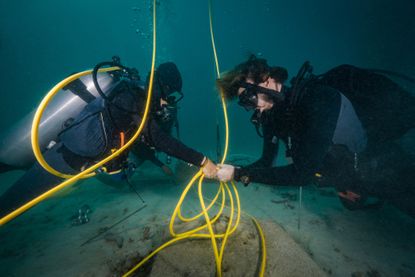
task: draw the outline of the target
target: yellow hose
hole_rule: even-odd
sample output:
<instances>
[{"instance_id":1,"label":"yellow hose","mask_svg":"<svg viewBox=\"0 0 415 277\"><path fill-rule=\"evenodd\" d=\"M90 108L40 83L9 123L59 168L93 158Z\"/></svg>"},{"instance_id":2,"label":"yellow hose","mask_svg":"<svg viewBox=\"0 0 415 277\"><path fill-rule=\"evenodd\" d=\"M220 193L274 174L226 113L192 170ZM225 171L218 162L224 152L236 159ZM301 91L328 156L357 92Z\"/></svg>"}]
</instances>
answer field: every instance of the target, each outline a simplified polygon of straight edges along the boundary
<instances>
[{"instance_id":1,"label":"yellow hose","mask_svg":"<svg viewBox=\"0 0 415 277\"><path fill-rule=\"evenodd\" d=\"M188 238L209 238L211 239L216 265L217 276L222 277L222 262L227 240L230 235L234 232L239 224L241 212L239 195L234 182L231 182L235 196L237 205L237 217L234 224L233 219L235 208L232 193L227 183L220 182L219 189L214 198L206 208L203 195L202 186L204 176L202 170L194 175L184 190L175 208L169 224L169 229L173 239L164 244L152 252L133 268L122 276L129 276L157 253L165 248L178 241ZM182 216L181 211L181 207L188 193L197 179L198 181L198 194L202 212L190 218ZM225 190L229 197L230 203L230 212L229 221L224 234L215 234L213 230L212 226L221 216L225 206L226 198ZM177 215L182 222L189 222L199 219L203 214L207 223L191 230L180 233L174 232L174 224ZM221 91L221 97L225 123L225 147L223 156L221 162L223 164L227 156L229 141L229 130L227 110L223 91ZM259 231L261 240L262 254L261 268L259 276L264 276L266 261L266 255L265 238L261 228L257 221L252 217L253 220ZM211 6L211 1L209 0L209 9L210 31L218 79L220 77L220 73L213 32ZM222 199L218 213L212 219L208 212L216 202L221 194ZM222 239L222 243L220 251L219 251L216 239ZM208 233L197 233L207 229Z\"/></svg>"},{"instance_id":2,"label":"yellow hose","mask_svg":"<svg viewBox=\"0 0 415 277\"><path fill-rule=\"evenodd\" d=\"M153 46L152 61L147 98L144 114L142 120L138 129L134 135L126 144L109 156L78 174L69 178L53 188L32 200L0 219L0 226L6 223L39 203L55 193L68 186L74 183L88 174L93 172L100 167L119 155L125 150L133 144L142 131L145 125L149 112L152 93L153 85L155 64L156 50L156 41L155 16L153 20L154 25ZM154 7L156 6L154 2Z\"/></svg>"},{"instance_id":3,"label":"yellow hose","mask_svg":"<svg viewBox=\"0 0 415 277\"><path fill-rule=\"evenodd\" d=\"M241 213L243 213L247 216L251 218L257 229L261 240L261 250L262 248L261 264L260 269L259 276L264 276L265 271L266 267L266 247L265 236L262 229L257 221L253 216L248 213L244 211L241 211ZM204 197L206 200L211 201L209 198ZM231 209L233 208L226 205L224 206ZM233 181L232 180L232 185L235 186ZM236 186L234 189L236 190ZM237 208L240 209L240 207ZM239 219L236 220L239 221Z\"/></svg>"},{"instance_id":4,"label":"yellow hose","mask_svg":"<svg viewBox=\"0 0 415 277\"><path fill-rule=\"evenodd\" d=\"M203 215L203 212L202 212L195 216L190 218L183 217L181 213L181 206L180 206L178 211L177 214L180 220L184 222L189 222L193 221L197 219ZM210 209L216 202L221 192L223 192L223 190L221 190L220 187L216 195L207 208L207 210L211 210Z\"/></svg>"},{"instance_id":5,"label":"yellow hose","mask_svg":"<svg viewBox=\"0 0 415 277\"><path fill-rule=\"evenodd\" d=\"M262 253L261 266L259 274L260 277L264 276L266 267L266 246L265 237L263 233L262 229L257 221L254 217L251 217L255 224L259 232L261 240L261 245Z\"/></svg>"},{"instance_id":6,"label":"yellow hose","mask_svg":"<svg viewBox=\"0 0 415 277\"><path fill-rule=\"evenodd\" d=\"M260 269L259 275L260 277L264 276L265 272L266 260L266 248L265 237L261 228L259 224L255 218L251 217L257 227L260 234L262 250L261 271ZM226 141L224 153L224 156L221 163L223 164L226 159L228 148L228 143L229 137L228 139L229 131L228 118L226 104L223 91L221 89L221 97L224 114L225 121L226 137ZM212 17L212 13L211 8L212 10L211 0L208 0L209 4L210 31L212 43L212 47L214 52L215 61L217 73L217 77L220 78L220 73L219 66L215 44L213 29ZM224 248L225 246L227 236L225 236L222 247ZM235 208L231 205L231 212ZM232 181L232 184L235 188L236 193L236 187ZM219 271L219 277L221 274ZM239 206L239 200L238 203ZM240 209L240 207L237 208ZM223 253L220 254L223 255ZM239 210L238 213L239 215Z\"/></svg>"},{"instance_id":7,"label":"yellow hose","mask_svg":"<svg viewBox=\"0 0 415 277\"><path fill-rule=\"evenodd\" d=\"M32 120L31 139L32 149L36 159L43 168L50 173L56 176L66 179L73 177L74 175L65 174L58 171L53 168L47 163L42 154L39 144L39 127L42 115L52 99L61 89L71 82L81 77L91 74L94 70L87 70L82 72L74 74L66 78L53 87L42 100L35 114L33 121ZM111 67L109 68L100 69L99 72L106 72L110 71L119 70L119 67ZM81 178L87 178L96 174L92 173L84 176Z\"/></svg>"},{"instance_id":8,"label":"yellow hose","mask_svg":"<svg viewBox=\"0 0 415 277\"><path fill-rule=\"evenodd\" d=\"M236 229L239 224L241 211L240 206L240 200L235 184L231 182L235 196L237 205L237 217L233 225L234 209L234 200L228 184L221 182L217 194L206 208L203 195L202 188L204 176L201 169L191 180L183 192L173 213L169 226L171 234L174 238L161 246L154 251L123 276L129 276L137 269L157 253L163 249L176 242L188 238L211 238L216 264L217 276L222 277L221 267L227 239ZM153 50L150 80L147 99L143 118L138 129L132 138L123 146L111 155L80 173L74 176L59 172L48 165L41 153L38 141L38 128L43 112L55 94L64 86L74 80L80 77L91 73L91 69L71 76L62 81L53 88L42 101L35 115L32 126L32 146L36 157L40 164L50 173L63 178L69 178L59 185L30 201L21 207L4 217L0 219L0 226L6 223L58 191L74 183L80 179L92 176L94 171L120 154L131 145L140 134L145 124L149 110L151 98L154 76L156 49L156 0L154 0L153 7ZM198 215L191 218L186 218L181 215L181 206L188 192L198 178L198 193L202 211ZM204 214L206 224L189 231L179 234L174 233L174 223L177 215L182 220L186 222L194 221ZM212 226L221 216L225 206L226 198L225 191L228 195L230 200L231 211L225 233L221 234L215 234L213 230ZM226 129L224 154L221 161L222 165L225 162L228 150L229 134L228 118L225 100L222 90L221 97L225 120L225 129ZM265 247L265 239L259 225L255 219L253 219L261 235L261 242L263 251L260 276L263 276L265 269L266 254ZM220 77L219 67L214 40L212 22L211 7L211 3L209 0L209 8L210 28L217 72L218 77ZM221 194L222 199L219 212L211 219L208 212L209 212ZM216 239L222 239L222 243L220 251L218 249ZM109 71L119 69L115 67L100 70L100 72ZM208 233L196 233L207 228Z\"/></svg>"}]
</instances>

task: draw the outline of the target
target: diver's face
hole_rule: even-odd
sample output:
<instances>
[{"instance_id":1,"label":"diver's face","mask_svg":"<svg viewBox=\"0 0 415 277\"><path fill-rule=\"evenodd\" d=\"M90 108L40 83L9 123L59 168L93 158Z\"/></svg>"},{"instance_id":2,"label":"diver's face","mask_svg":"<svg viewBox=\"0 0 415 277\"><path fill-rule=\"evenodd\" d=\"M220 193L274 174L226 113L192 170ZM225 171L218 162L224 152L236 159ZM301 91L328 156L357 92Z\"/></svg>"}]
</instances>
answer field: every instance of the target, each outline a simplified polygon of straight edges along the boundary
<instances>
[{"instance_id":1,"label":"diver's face","mask_svg":"<svg viewBox=\"0 0 415 277\"><path fill-rule=\"evenodd\" d=\"M274 102L267 95L262 93L258 93L257 96L257 101L255 109L260 111L261 113L267 110L269 110L274 106ZM269 77L263 82L256 85L270 90L276 91L274 92L276 93L280 93L282 85L274 79L270 77ZM246 83L254 84L254 80L250 78L246 78ZM239 88L238 91L238 96L244 92L245 88Z\"/></svg>"},{"instance_id":2,"label":"diver's face","mask_svg":"<svg viewBox=\"0 0 415 277\"><path fill-rule=\"evenodd\" d=\"M168 104L168 103L165 99L161 98L160 99L160 107L164 107L163 106Z\"/></svg>"},{"instance_id":3,"label":"diver's face","mask_svg":"<svg viewBox=\"0 0 415 277\"><path fill-rule=\"evenodd\" d=\"M260 111L262 113L263 111L270 110L273 106L274 105L273 101L269 99L266 95L260 93L259 95L258 93L258 104L256 109Z\"/></svg>"}]
</instances>

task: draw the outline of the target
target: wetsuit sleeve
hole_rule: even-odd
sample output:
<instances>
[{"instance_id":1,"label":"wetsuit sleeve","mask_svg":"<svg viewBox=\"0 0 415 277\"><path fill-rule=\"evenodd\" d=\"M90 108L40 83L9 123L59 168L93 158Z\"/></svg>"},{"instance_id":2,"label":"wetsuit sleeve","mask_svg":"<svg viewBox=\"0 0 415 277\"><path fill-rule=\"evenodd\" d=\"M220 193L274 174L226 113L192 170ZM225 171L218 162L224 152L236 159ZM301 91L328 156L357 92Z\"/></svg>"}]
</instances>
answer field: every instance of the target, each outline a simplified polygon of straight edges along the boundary
<instances>
[{"instance_id":1,"label":"wetsuit sleeve","mask_svg":"<svg viewBox=\"0 0 415 277\"><path fill-rule=\"evenodd\" d=\"M165 164L159 160L156 156L155 153L153 153L149 160L154 164L159 167L161 167Z\"/></svg>"},{"instance_id":2,"label":"wetsuit sleeve","mask_svg":"<svg viewBox=\"0 0 415 277\"><path fill-rule=\"evenodd\" d=\"M301 127L296 146L295 153L293 157L294 163L290 165L270 168L236 168L234 179L238 181L243 177L248 177L250 182L256 182L273 185L280 185L295 186L308 184L313 176L321 166L323 159L332 143L332 138L336 125L341 101L339 92L330 88L320 86L315 88L307 95L302 99L304 111L302 119Z\"/></svg>"},{"instance_id":3,"label":"wetsuit sleeve","mask_svg":"<svg viewBox=\"0 0 415 277\"><path fill-rule=\"evenodd\" d=\"M245 168L249 168L270 167L271 166L274 159L278 153L278 142L277 141L273 141L273 136L274 138L271 128L268 126L264 126L263 133L264 131L263 145L263 149L261 157L256 161L253 163L246 166L245 167Z\"/></svg>"},{"instance_id":4,"label":"wetsuit sleeve","mask_svg":"<svg viewBox=\"0 0 415 277\"><path fill-rule=\"evenodd\" d=\"M132 147L131 152L132 153L136 156L143 161L149 160L150 161L154 164L160 167L164 165L156 156L155 154L155 150L151 148L147 145L145 143L139 142Z\"/></svg>"},{"instance_id":5,"label":"wetsuit sleeve","mask_svg":"<svg viewBox=\"0 0 415 277\"><path fill-rule=\"evenodd\" d=\"M203 154L193 149L188 147L178 140L162 131L159 127L155 121L150 119L147 126L145 130L145 137L148 142L157 149L186 162L190 163L196 166L200 166L204 158Z\"/></svg>"},{"instance_id":6,"label":"wetsuit sleeve","mask_svg":"<svg viewBox=\"0 0 415 277\"><path fill-rule=\"evenodd\" d=\"M237 181L243 181L241 177L248 177L250 182L254 182L266 184L273 185L294 186L303 185L307 182L298 172L293 164L289 164L291 165L270 168L266 167L248 168L244 167L235 169L234 178Z\"/></svg>"}]
</instances>

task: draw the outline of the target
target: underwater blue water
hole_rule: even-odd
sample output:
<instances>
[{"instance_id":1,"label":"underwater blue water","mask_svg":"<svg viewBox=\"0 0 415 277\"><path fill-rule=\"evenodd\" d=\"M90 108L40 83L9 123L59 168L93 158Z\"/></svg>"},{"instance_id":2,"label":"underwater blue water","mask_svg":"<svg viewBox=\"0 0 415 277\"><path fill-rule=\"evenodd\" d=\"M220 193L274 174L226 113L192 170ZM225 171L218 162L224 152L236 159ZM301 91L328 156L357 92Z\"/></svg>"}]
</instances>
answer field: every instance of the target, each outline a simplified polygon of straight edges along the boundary
<instances>
[{"instance_id":1,"label":"underwater blue water","mask_svg":"<svg viewBox=\"0 0 415 277\"><path fill-rule=\"evenodd\" d=\"M335 1L323 0L308 1L304 0L281 1L269 0L226 0L213 2L213 21L220 68L223 72L246 59L252 53L267 59L271 65L286 66L291 78L306 59L312 62L316 73L321 73L338 64L347 63L370 68L388 69L415 76L415 22L414 18L415 4L414 0L348 0ZM125 65L137 68L142 76L146 75L151 66L152 26L151 1L116 0L98 1L50 1L5 1L0 3L0 56L2 67L0 78L0 130L5 130L36 107L44 95L53 85L74 72L91 68L98 63L118 54ZM159 0L157 7L157 62L174 61L182 72L184 99L180 104L179 116L182 140L187 144L216 159L216 126L220 123L223 139L223 119L215 84L215 69L209 31L208 10L207 1ZM251 159L260 156L262 142L249 122L250 115L235 104L228 104L231 130L230 139L230 154L246 155ZM63 200L70 214L86 201L95 191L78 201L74 198ZM22 173L18 172L0 176L0 192ZM146 196L158 200L165 191L161 185ZM310 206L309 210L314 214L324 213L324 206ZM415 260L413 241L408 241L408 248L413 258L406 256L406 260ZM178 196L178 191L166 195L173 202ZM344 212L340 205L333 210L329 209L333 214ZM413 230L411 221L404 218L405 223L409 230ZM0 276L9 271L0 268ZM31 247L16 243L16 247ZM414 274L415 268L405 268ZM89 201L98 206L100 201ZM170 204L166 217L173 208ZM377 220L382 221L381 215L376 215ZM66 217L60 223L69 222Z\"/></svg>"},{"instance_id":2,"label":"underwater blue water","mask_svg":"<svg viewBox=\"0 0 415 277\"><path fill-rule=\"evenodd\" d=\"M385 68L409 74L414 74L415 57L412 53L415 35L415 24L413 17L414 4L412 0L386 1L335 1L244 1L221 1L213 4L214 24L220 69L224 72L243 60L251 53L262 54L271 64L285 66L292 77L305 60L311 60L316 72L323 72L336 64L347 63L374 68ZM0 54L3 66L1 76L3 103L1 110L0 127L5 128L35 108L46 91L64 77L76 71L90 68L100 61L109 59L113 55L119 55L126 65L137 67L144 76L149 69L151 58L151 18L150 1L49 1L35 2L26 0L17 2L0 1ZM216 138L216 117L221 118L221 113L216 114L216 92L214 88L215 74L208 25L207 1L160 1L158 13L158 46L157 61L175 60L183 74L185 99L182 104L180 115L183 130L198 130L197 134L189 131L183 133L183 139L204 151L209 151ZM237 138L243 134L245 141L254 141L248 152L257 152L258 139L252 127L245 123L249 115L234 105L230 109L232 127L235 131L231 137L232 149L237 152L246 150L246 144ZM192 118L200 118L199 122ZM201 102L204 108L200 109Z\"/></svg>"}]
</instances>

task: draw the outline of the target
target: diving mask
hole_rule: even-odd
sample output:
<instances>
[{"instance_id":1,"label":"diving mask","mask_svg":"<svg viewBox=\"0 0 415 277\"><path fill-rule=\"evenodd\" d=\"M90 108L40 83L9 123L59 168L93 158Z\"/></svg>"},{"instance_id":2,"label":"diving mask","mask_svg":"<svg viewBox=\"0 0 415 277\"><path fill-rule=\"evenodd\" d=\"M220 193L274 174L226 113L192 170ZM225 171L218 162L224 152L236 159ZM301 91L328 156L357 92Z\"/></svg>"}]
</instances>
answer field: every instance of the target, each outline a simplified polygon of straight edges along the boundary
<instances>
[{"instance_id":1,"label":"diving mask","mask_svg":"<svg viewBox=\"0 0 415 277\"><path fill-rule=\"evenodd\" d=\"M269 89L253 84L244 82L238 86L245 89L240 93L238 97L239 99L238 104L243 107L247 110L252 110L257 108L258 104L258 94L263 94L273 102L276 103L283 102L285 98L284 94L277 92L274 90Z\"/></svg>"},{"instance_id":2,"label":"diving mask","mask_svg":"<svg viewBox=\"0 0 415 277\"><path fill-rule=\"evenodd\" d=\"M178 102L182 100L184 96L182 92L176 92L171 94L165 98L165 101L170 105L177 105Z\"/></svg>"}]
</instances>

